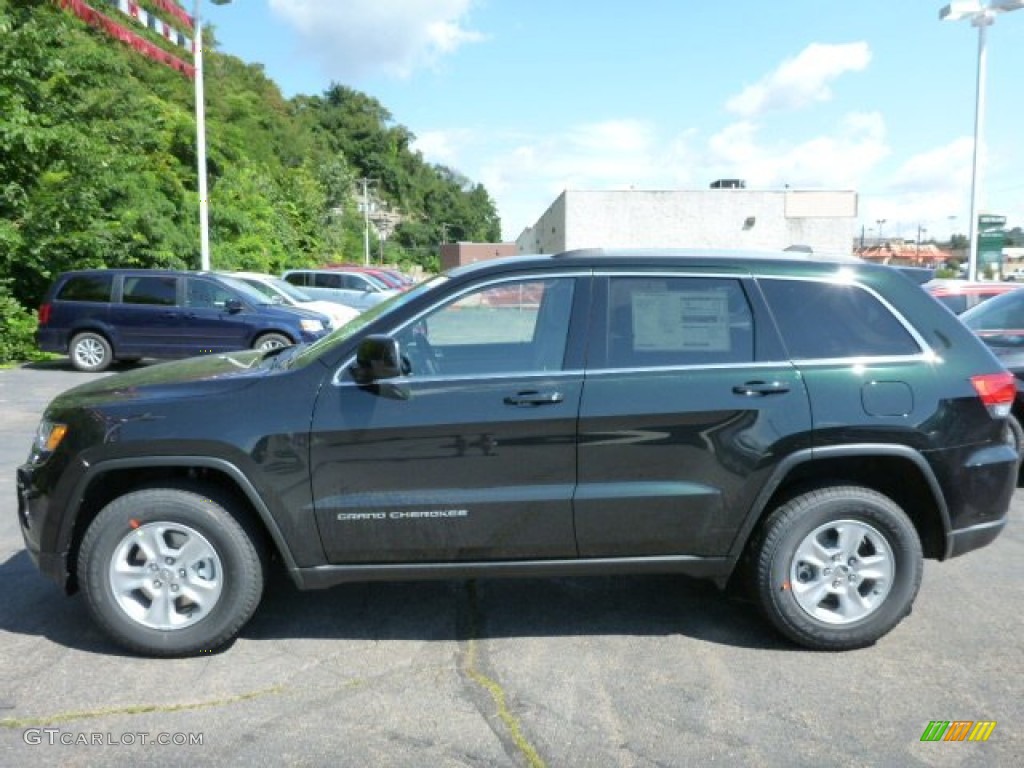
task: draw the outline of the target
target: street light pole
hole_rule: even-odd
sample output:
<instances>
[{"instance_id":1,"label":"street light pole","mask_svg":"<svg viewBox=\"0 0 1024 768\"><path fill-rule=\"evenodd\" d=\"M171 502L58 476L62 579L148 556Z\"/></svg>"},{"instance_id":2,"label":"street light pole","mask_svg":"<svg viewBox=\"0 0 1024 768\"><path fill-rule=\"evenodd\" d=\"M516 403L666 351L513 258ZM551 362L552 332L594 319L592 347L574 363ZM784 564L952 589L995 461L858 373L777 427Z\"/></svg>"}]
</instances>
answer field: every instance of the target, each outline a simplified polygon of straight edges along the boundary
<instances>
[{"instance_id":1,"label":"street light pole","mask_svg":"<svg viewBox=\"0 0 1024 768\"><path fill-rule=\"evenodd\" d=\"M980 191L980 157L985 105L985 88L987 64L986 35L987 28L993 24L997 14L1024 8L1024 0L994 0L984 5L978 0L959 0L943 7L939 13L940 20L954 20L970 19L973 26L978 27L978 56L972 166L969 233L968 280L977 280L978 264L978 223Z\"/></svg>"},{"instance_id":2,"label":"street light pole","mask_svg":"<svg viewBox=\"0 0 1024 768\"><path fill-rule=\"evenodd\" d=\"M205 103L202 36L202 24L200 10L200 0L194 0L193 12L193 40L197 150L197 171L198 181L201 271L211 269L209 231L209 205L207 183L206 132L205 121ZM232 0L210 0L216 5L226 5Z\"/></svg>"},{"instance_id":3,"label":"street light pole","mask_svg":"<svg viewBox=\"0 0 1024 768\"><path fill-rule=\"evenodd\" d=\"M209 216L208 201L206 143L202 34L200 11L200 0L195 0L193 17L194 35L193 47L194 51L196 122L197 140L197 172L198 180L201 271L210 270Z\"/></svg>"},{"instance_id":4,"label":"street light pole","mask_svg":"<svg viewBox=\"0 0 1024 768\"><path fill-rule=\"evenodd\" d=\"M363 178L358 181L362 184L363 202L362 204L364 216L364 266L370 266L369 228L369 218L370 206L368 194L369 185L378 181L379 179Z\"/></svg>"}]
</instances>

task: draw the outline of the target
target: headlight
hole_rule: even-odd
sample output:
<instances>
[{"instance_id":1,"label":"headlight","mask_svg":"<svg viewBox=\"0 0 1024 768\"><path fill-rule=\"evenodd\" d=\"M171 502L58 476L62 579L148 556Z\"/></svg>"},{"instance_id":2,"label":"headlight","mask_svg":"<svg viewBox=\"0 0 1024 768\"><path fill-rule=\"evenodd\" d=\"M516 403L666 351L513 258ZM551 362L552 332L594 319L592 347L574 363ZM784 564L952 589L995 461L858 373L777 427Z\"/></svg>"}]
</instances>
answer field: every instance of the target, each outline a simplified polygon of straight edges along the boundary
<instances>
[{"instance_id":1,"label":"headlight","mask_svg":"<svg viewBox=\"0 0 1024 768\"><path fill-rule=\"evenodd\" d=\"M32 461L36 462L44 460L54 452L67 434L68 429L67 425L43 420L38 427L32 449Z\"/></svg>"},{"instance_id":2,"label":"headlight","mask_svg":"<svg viewBox=\"0 0 1024 768\"><path fill-rule=\"evenodd\" d=\"M311 319L302 319L300 323L303 330L310 333L317 333L323 331L324 327L322 321Z\"/></svg>"}]
</instances>

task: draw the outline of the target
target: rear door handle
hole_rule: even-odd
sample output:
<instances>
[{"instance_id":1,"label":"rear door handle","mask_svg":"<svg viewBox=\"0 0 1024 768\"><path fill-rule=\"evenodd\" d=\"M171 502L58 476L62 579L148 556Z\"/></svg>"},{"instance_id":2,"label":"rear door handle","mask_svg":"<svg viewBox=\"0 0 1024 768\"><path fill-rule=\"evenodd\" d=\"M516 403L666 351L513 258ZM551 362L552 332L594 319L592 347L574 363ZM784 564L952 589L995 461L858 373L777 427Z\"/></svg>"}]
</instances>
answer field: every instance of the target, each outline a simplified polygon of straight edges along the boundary
<instances>
[{"instance_id":1,"label":"rear door handle","mask_svg":"<svg viewBox=\"0 0 1024 768\"><path fill-rule=\"evenodd\" d=\"M751 397L786 393L790 391L789 385L781 381L773 381L769 382L761 381L750 381L732 388L733 393L740 395Z\"/></svg>"},{"instance_id":2,"label":"rear door handle","mask_svg":"<svg viewBox=\"0 0 1024 768\"><path fill-rule=\"evenodd\" d=\"M544 405L561 403L564 399L564 395L560 392L555 391L551 392L547 392L528 391L519 393L504 398L504 403L508 405L520 407L532 407Z\"/></svg>"}]
</instances>

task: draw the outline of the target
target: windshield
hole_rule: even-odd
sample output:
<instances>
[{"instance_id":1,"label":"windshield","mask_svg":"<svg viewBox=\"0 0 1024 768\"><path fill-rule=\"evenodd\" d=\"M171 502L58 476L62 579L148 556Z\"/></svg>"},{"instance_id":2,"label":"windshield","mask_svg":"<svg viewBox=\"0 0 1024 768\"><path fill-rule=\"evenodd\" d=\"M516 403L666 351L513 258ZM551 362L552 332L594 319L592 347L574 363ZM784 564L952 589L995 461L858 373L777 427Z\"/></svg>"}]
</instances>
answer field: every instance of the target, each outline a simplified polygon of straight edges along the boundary
<instances>
[{"instance_id":1,"label":"windshield","mask_svg":"<svg viewBox=\"0 0 1024 768\"><path fill-rule=\"evenodd\" d=\"M261 281L268 288L286 296L296 302L303 303L314 301L309 295L282 279L269 276Z\"/></svg>"},{"instance_id":2,"label":"windshield","mask_svg":"<svg viewBox=\"0 0 1024 768\"><path fill-rule=\"evenodd\" d=\"M450 279L445 275L438 275L423 282L406 292L397 294L360 314L347 323L321 339L303 347L286 362L289 367L302 367L342 344L376 319L398 308L441 285Z\"/></svg>"},{"instance_id":3,"label":"windshield","mask_svg":"<svg viewBox=\"0 0 1024 768\"><path fill-rule=\"evenodd\" d=\"M997 331L1007 335L1018 336L1024 334L1024 291L1014 290L989 299L960 315L961 319L968 328L977 333L991 334Z\"/></svg>"},{"instance_id":4,"label":"windshield","mask_svg":"<svg viewBox=\"0 0 1024 768\"><path fill-rule=\"evenodd\" d=\"M228 276L221 275L219 279L225 284L242 296L241 297L254 304L260 305L274 303L281 303L273 301L273 294L268 296L255 288L244 280Z\"/></svg>"}]
</instances>

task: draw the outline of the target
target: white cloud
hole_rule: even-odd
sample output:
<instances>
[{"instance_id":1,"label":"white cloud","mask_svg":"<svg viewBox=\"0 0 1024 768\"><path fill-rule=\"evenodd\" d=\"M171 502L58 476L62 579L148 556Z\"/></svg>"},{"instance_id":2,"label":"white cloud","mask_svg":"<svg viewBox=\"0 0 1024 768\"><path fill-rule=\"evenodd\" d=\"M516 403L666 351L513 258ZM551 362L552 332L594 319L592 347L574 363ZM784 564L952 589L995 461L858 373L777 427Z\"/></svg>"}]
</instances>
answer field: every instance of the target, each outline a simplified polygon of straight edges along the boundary
<instances>
[{"instance_id":1,"label":"white cloud","mask_svg":"<svg viewBox=\"0 0 1024 768\"><path fill-rule=\"evenodd\" d=\"M885 218L884 231L893 236L916 238L918 225L924 228L935 237L944 238L952 231L966 232L968 224L967 206L973 145L971 138L964 137L941 147L929 149L907 158L887 177L883 177L877 187L865 191L862 195L861 219L869 223Z\"/></svg>"},{"instance_id":2,"label":"white cloud","mask_svg":"<svg viewBox=\"0 0 1024 768\"><path fill-rule=\"evenodd\" d=\"M428 162L458 168L460 155L458 147L472 140L471 134L467 131L454 132L438 131L427 131L418 135L411 146L412 150L420 152Z\"/></svg>"},{"instance_id":3,"label":"white cloud","mask_svg":"<svg viewBox=\"0 0 1024 768\"><path fill-rule=\"evenodd\" d=\"M747 120L729 126L709 139L706 162L709 176L746 179L749 186L762 188L805 187L855 189L875 170L889 152L883 118L879 114L853 113L845 117L832 133L809 138L795 143L760 141L758 126Z\"/></svg>"},{"instance_id":4,"label":"white cloud","mask_svg":"<svg viewBox=\"0 0 1024 768\"><path fill-rule=\"evenodd\" d=\"M465 26L473 0L296 0L269 0L270 9L299 34L301 50L318 59L327 76L336 80L348 82L362 76L382 73L404 78L417 69L433 66L440 57L454 52L464 44L481 41L483 36Z\"/></svg>"},{"instance_id":5,"label":"white cloud","mask_svg":"<svg viewBox=\"0 0 1024 768\"><path fill-rule=\"evenodd\" d=\"M684 152L685 142L681 139L663 145L652 125L640 120L618 119L571 126L560 134L528 135L492 135L486 139L487 145L477 155L485 158L478 169L470 169L470 173L482 182L495 199L502 220L504 237L514 239L524 228L533 224L564 189L617 189L661 187L670 188L677 184L678 159Z\"/></svg>"},{"instance_id":6,"label":"white cloud","mask_svg":"<svg viewBox=\"0 0 1024 768\"><path fill-rule=\"evenodd\" d=\"M753 85L748 86L740 93L727 101L726 109L744 117L753 117L770 111L798 109L816 102L829 101L832 96L830 83L846 72L863 71L871 60L871 51L865 42L847 44L833 45L815 43L808 46L794 58L786 60L775 70Z\"/></svg>"}]
</instances>

